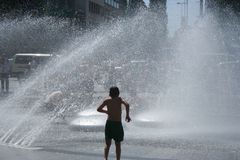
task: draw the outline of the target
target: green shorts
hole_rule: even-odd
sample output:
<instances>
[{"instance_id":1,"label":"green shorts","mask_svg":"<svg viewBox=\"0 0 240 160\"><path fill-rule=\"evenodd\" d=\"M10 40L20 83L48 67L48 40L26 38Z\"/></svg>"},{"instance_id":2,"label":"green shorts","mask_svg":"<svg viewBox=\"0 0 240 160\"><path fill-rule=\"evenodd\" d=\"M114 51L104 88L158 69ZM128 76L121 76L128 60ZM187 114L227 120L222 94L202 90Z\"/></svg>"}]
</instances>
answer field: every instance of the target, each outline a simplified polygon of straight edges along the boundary
<instances>
[{"instance_id":1,"label":"green shorts","mask_svg":"<svg viewBox=\"0 0 240 160\"><path fill-rule=\"evenodd\" d=\"M105 140L109 140L114 139L115 142L119 142L123 141L124 137L124 133L122 123L120 122L115 121L111 121L107 120L105 127Z\"/></svg>"}]
</instances>

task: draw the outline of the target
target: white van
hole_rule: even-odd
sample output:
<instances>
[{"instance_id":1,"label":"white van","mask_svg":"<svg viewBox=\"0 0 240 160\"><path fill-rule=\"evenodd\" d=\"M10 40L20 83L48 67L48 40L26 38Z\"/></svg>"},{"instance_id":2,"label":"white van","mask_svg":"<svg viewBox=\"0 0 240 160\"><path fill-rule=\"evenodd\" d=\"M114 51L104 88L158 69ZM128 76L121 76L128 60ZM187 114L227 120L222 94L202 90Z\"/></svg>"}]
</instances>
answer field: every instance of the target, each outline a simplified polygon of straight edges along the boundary
<instances>
[{"instance_id":1,"label":"white van","mask_svg":"<svg viewBox=\"0 0 240 160\"><path fill-rule=\"evenodd\" d=\"M35 60L37 64L42 64L46 62L46 61L52 57L52 54L34 53L17 53L19 54L15 54L13 57L11 69L11 74L13 77L17 77L19 78L25 74L30 68L30 65L33 59Z\"/></svg>"}]
</instances>

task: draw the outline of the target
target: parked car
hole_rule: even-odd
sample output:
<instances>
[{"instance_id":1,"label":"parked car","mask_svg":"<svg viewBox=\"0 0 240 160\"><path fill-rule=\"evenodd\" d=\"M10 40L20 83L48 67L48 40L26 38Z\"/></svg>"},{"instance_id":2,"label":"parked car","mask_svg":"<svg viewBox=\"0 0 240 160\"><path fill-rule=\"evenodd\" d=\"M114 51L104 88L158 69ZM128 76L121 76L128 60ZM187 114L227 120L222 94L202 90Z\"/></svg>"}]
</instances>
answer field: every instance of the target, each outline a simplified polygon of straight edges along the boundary
<instances>
[{"instance_id":1,"label":"parked car","mask_svg":"<svg viewBox=\"0 0 240 160\"><path fill-rule=\"evenodd\" d=\"M34 60L37 65L45 63L51 56L52 58L52 54L34 53L17 53L19 54L15 54L13 57L11 68L11 73L13 77L15 77L19 78L25 75L26 72L30 70L32 61Z\"/></svg>"}]
</instances>

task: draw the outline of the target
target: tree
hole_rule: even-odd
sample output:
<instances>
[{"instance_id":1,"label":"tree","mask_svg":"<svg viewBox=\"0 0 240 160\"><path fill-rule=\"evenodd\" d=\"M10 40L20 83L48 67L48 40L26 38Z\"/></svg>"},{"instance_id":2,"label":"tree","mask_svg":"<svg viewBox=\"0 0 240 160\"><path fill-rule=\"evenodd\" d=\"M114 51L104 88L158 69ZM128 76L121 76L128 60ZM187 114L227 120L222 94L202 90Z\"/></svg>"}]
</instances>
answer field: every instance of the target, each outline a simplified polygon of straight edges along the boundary
<instances>
[{"instance_id":1,"label":"tree","mask_svg":"<svg viewBox=\"0 0 240 160\"><path fill-rule=\"evenodd\" d=\"M129 8L132 10L137 10L143 8L147 8L145 2L142 0L129 0Z\"/></svg>"},{"instance_id":2,"label":"tree","mask_svg":"<svg viewBox=\"0 0 240 160\"><path fill-rule=\"evenodd\" d=\"M42 13L44 9L44 7L45 1L43 0L6 0L8 1L4 0L1 0L0 5L1 14L2 13L7 13L13 11L11 10L16 10L20 11L24 13L27 12L32 11L34 10Z\"/></svg>"},{"instance_id":3,"label":"tree","mask_svg":"<svg viewBox=\"0 0 240 160\"><path fill-rule=\"evenodd\" d=\"M158 26L162 29L162 33L163 37L167 37L167 27L168 19L166 9L166 0L150 0L150 2L149 7L151 11L157 14L158 14L159 20L160 22L161 20L161 26Z\"/></svg>"},{"instance_id":4,"label":"tree","mask_svg":"<svg viewBox=\"0 0 240 160\"><path fill-rule=\"evenodd\" d=\"M238 0L209 0L205 1L207 2L207 7L209 7L209 9L215 8L214 9L218 8L222 10L223 9L231 8L232 9L237 13L238 12L239 14L240 10L240 1Z\"/></svg>"},{"instance_id":5,"label":"tree","mask_svg":"<svg viewBox=\"0 0 240 160\"><path fill-rule=\"evenodd\" d=\"M149 5L150 9L155 11L156 12L166 12L166 0L150 0L150 4Z\"/></svg>"}]
</instances>

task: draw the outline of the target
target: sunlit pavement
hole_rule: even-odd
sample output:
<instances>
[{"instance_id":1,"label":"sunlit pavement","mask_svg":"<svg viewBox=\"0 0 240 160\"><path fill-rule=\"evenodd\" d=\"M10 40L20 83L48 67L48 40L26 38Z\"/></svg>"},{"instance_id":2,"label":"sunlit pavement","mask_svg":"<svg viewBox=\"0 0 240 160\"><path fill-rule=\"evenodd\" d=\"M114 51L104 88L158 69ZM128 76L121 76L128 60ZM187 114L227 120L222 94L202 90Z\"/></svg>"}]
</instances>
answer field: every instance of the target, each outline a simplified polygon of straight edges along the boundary
<instances>
[{"instance_id":1,"label":"sunlit pavement","mask_svg":"<svg viewBox=\"0 0 240 160\"><path fill-rule=\"evenodd\" d=\"M235 144L223 136L215 134L207 134L205 135L201 133L198 135L182 134L171 136L171 134L162 135L159 131L160 136L154 136L151 130L144 129L139 132L135 129L130 127L131 128L125 128L125 139L122 145L122 159L125 160L238 160L240 155L238 151L237 141ZM99 160L103 159L104 136L104 132L94 132L72 131L67 124L60 120L58 122L54 122L49 130L39 137L39 138L31 147L21 148L2 146L0 148L0 159L3 160L57 160ZM115 148L113 142L110 152L110 159L115 159ZM225 138L225 140L221 140L221 138Z\"/></svg>"},{"instance_id":2,"label":"sunlit pavement","mask_svg":"<svg viewBox=\"0 0 240 160\"><path fill-rule=\"evenodd\" d=\"M131 144L123 143L122 148L122 159L125 160L203 160L239 160L239 155L236 151L232 151L211 149L210 150L211 146L206 146L202 148L197 144L191 148L184 148L188 146L184 143L180 148L172 146L168 143L169 147L156 147L156 145L140 144ZM8 147L0 147L0 159L3 160L65 160L80 160L99 160L103 159L103 152L102 154L103 147L103 143L97 142L88 142L80 141L77 143L66 142L63 144L59 144L55 146L50 147L46 147L42 149L38 150L30 149L20 149ZM110 150L110 159L115 159L114 146ZM174 144L174 139L172 143ZM167 145L166 143L162 145Z\"/></svg>"},{"instance_id":3,"label":"sunlit pavement","mask_svg":"<svg viewBox=\"0 0 240 160\"><path fill-rule=\"evenodd\" d=\"M134 128L128 127L125 133L125 140L122 144L122 159L125 160L240 160L239 146L237 142L232 141L240 138L234 134L232 135L228 133L224 136L212 133L213 134L205 134L199 133L199 137L196 133L194 136L187 134L177 135L171 136L166 133L165 135L161 135L164 129L158 129L160 135L156 137L151 135L153 131L145 128L140 129L140 132ZM4 145L0 146L0 160L75 160L99 160L103 159L104 136L104 132L86 132L81 130L77 131L71 130L69 123L73 117L67 117L66 120L59 119L53 122L47 132L44 132L31 147L8 146ZM10 95L19 85L18 80L10 78ZM115 159L115 148L113 142L110 152L110 159Z\"/></svg>"},{"instance_id":4,"label":"sunlit pavement","mask_svg":"<svg viewBox=\"0 0 240 160\"><path fill-rule=\"evenodd\" d=\"M99 160L103 159L103 158L102 154L98 152L88 151L82 151L84 152L78 151L72 151L53 149L47 149L47 151L44 150L40 151L35 151L23 150L19 149L2 147L0 152L1 154L0 156L1 160L9 160L7 159L16 160L61 160L65 160L69 159L74 160L80 160L78 159L85 160ZM122 159L129 160L168 160L166 159L157 158L153 158L141 157L137 156L140 153L134 153L137 155L135 156L122 156ZM115 159L115 156L114 158L113 153L112 152L109 159Z\"/></svg>"}]
</instances>

